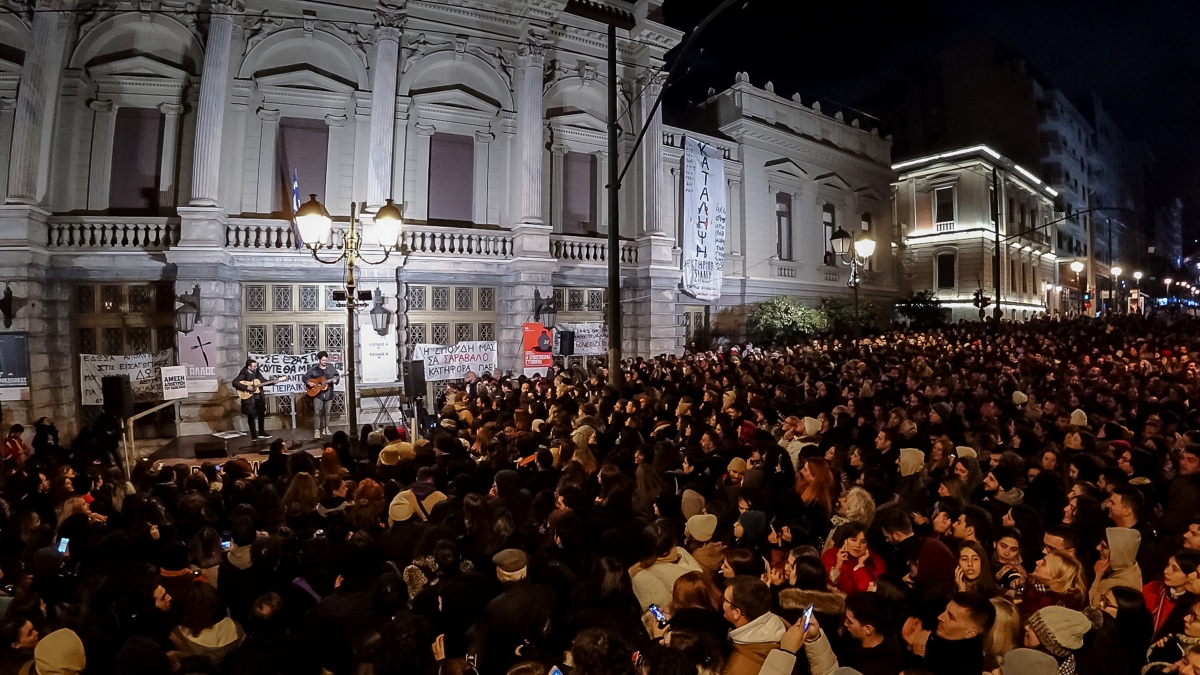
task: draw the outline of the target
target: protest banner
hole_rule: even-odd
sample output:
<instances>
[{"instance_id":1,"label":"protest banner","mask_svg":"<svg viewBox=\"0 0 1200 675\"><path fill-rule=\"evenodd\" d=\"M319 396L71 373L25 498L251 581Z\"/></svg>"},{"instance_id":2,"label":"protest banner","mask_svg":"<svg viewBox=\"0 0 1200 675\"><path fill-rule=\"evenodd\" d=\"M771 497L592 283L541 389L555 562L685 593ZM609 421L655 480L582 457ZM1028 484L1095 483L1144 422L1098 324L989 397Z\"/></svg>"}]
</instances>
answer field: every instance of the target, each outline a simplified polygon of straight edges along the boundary
<instances>
[{"instance_id":1,"label":"protest banner","mask_svg":"<svg viewBox=\"0 0 1200 675\"><path fill-rule=\"evenodd\" d=\"M553 364L553 341L550 330L546 329L542 323L523 323L523 339L522 343L523 359L523 372L527 377L536 374L546 375Z\"/></svg>"},{"instance_id":2,"label":"protest banner","mask_svg":"<svg viewBox=\"0 0 1200 675\"><path fill-rule=\"evenodd\" d=\"M497 354L495 341L465 341L452 346L443 346L423 345L422 354L424 358L425 379L429 381L461 380L469 371L479 375L497 370Z\"/></svg>"},{"instance_id":3,"label":"protest banner","mask_svg":"<svg viewBox=\"0 0 1200 675\"><path fill-rule=\"evenodd\" d=\"M6 332L0 334L0 400L23 400L29 398L29 372L28 339L27 332Z\"/></svg>"},{"instance_id":4,"label":"protest banner","mask_svg":"<svg viewBox=\"0 0 1200 675\"><path fill-rule=\"evenodd\" d=\"M125 356L80 354L81 390L81 405L103 405L102 378L106 376L126 374L129 378L135 402L163 401L163 386L160 369L171 364L174 350L169 349L150 354L144 354Z\"/></svg>"},{"instance_id":5,"label":"protest banner","mask_svg":"<svg viewBox=\"0 0 1200 675\"><path fill-rule=\"evenodd\" d=\"M260 354L250 353L248 357L258 362L262 381L272 380L282 377L286 378L284 382L263 388L263 394L278 396L305 392L306 374L313 365L318 363L317 351L303 354ZM339 374L344 370L340 367L341 353L329 353L329 360L332 371ZM340 380L334 386L334 391L344 391L344 382Z\"/></svg>"},{"instance_id":6,"label":"protest banner","mask_svg":"<svg viewBox=\"0 0 1200 675\"><path fill-rule=\"evenodd\" d=\"M724 163L720 149L688 136L685 140L684 164L682 274L681 291L699 300L710 301L720 299L723 276L723 257L725 252L727 211Z\"/></svg>"},{"instance_id":7,"label":"protest banner","mask_svg":"<svg viewBox=\"0 0 1200 675\"><path fill-rule=\"evenodd\" d=\"M187 366L166 366L161 368L161 375L163 396L163 400L172 400L185 398L189 395L188 382L186 376Z\"/></svg>"},{"instance_id":8,"label":"protest banner","mask_svg":"<svg viewBox=\"0 0 1200 675\"><path fill-rule=\"evenodd\" d=\"M591 356L606 355L608 351L608 339L607 332L602 322L589 322L576 324L558 324L555 331L554 354L560 354L560 334L565 331L571 331L575 332L574 343L574 356Z\"/></svg>"}]
</instances>

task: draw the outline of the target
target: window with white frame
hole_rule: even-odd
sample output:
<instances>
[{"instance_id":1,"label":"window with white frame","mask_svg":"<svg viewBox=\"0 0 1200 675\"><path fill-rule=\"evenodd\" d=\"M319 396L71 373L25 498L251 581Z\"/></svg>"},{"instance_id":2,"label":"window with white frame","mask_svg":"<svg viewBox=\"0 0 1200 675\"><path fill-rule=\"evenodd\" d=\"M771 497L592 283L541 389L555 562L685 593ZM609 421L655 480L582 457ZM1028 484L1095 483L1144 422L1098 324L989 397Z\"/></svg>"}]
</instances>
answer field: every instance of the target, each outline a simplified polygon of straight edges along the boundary
<instances>
[{"instance_id":1,"label":"window with white frame","mask_svg":"<svg viewBox=\"0 0 1200 675\"><path fill-rule=\"evenodd\" d=\"M563 158L562 232L568 234L590 234L596 232L597 219L597 181L598 161L594 155L577 152L567 152Z\"/></svg>"},{"instance_id":2,"label":"window with white frame","mask_svg":"<svg viewBox=\"0 0 1200 675\"><path fill-rule=\"evenodd\" d=\"M793 260L792 219L792 194L779 191L776 195L777 247L777 255L779 260Z\"/></svg>"},{"instance_id":3,"label":"window with white frame","mask_svg":"<svg viewBox=\"0 0 1200 675\"><path fill-rule=\"evenodd\" d=\"M436 133L430 138L428 219L473 222L474 141L471 136L442 133Z\"/></svg>"},{"instance_id":4,"label":"window with white frame","mask_svg":"<svg viewBox=\"0 0 1200 675\"><path fill-rule=\"evenodd\" d=\"M955 226L954 197L954 186L942 186L934 189L934 221L936 232L953 230Z\"/></svg>"},{"instance_id":5,"label":"window with white frame","mask_svg":"<svg viewBox=\"0 0 1200 675\"><path fill-rule=\"evenodd\" d=\"M121 107L117 110L113 130L113 147L109 196L109 209L116 211L130 211L155 212L159 205L159 179L164 117L160 111L154 108Z\"/></svg>"},{"instance_id":6,"label":"window with white frame","mask_svg":"<svg viewBox=\"0 0 1200 675\"><path fill-rule=\"evenodd\" d=\"M955 252L946 251L936 254L936 287L940 290L954 290L957 286L957 256Z\"/></svg>"},{"instance_id":7,"label":"window with white frame","mask_svg":"<svg viewBox=\"0 0 1200 675\"><path fill-rule=\"evenodd\" d=\"M272 199L272 211L291 214L293 206L293 173L300 193L300 203L308 201L310 194L316 194L318 200L327 204L325 195L328 155L329 127L323 119L281 117L278 123L276 147L276 174Z\"/></svg>"}]
</instances>

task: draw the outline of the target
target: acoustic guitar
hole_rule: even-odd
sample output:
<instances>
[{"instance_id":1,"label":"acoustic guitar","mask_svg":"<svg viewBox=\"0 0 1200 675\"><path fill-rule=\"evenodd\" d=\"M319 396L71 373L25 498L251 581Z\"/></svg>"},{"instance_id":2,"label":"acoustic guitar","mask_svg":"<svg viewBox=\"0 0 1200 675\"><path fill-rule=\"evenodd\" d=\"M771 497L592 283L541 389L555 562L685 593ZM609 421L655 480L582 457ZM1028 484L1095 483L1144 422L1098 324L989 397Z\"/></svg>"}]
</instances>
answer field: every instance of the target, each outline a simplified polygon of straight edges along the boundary
<instances>
[{"instance_id":1,"label":"acoustic guitar","mask_svg":"<svg viewBox=\"0 0 1200 675\"><path fill-rule=\"evenodd\" d=\"M238 389L234 389L240 400L246 400L250 398L254 395L261 392L263 387L281 383L289 379L283 375L272 380L264 382L258 379L251 381L240 381L237 383L249 388L245 391Z\"/></svg>"},{"instance_id":2,"label":"acoustic guitar","mask_svg":"<svg viewBox=\"0 0 1200 675\"><path fill-rule=\"evenodd\" d=\"M313 378L306 381L306 392L309 397L315 397L322 392L327 390L333 384L337 382L339 378L337 376L328 378L324 377Z\"/></svg>"}]
</instances>

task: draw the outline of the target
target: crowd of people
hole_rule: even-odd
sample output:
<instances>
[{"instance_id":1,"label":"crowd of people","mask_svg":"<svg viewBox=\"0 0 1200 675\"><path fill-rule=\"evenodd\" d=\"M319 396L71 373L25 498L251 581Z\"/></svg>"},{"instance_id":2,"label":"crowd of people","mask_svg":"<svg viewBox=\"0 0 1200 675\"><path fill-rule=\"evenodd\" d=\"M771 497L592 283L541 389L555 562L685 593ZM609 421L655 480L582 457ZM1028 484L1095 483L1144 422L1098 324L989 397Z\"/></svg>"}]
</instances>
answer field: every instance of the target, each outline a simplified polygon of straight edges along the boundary
<instances>
[{"instance_id":1,"label":"crowd of people","mask_svg":"<svg viewBox=\"0 0 1200 675\"><path fill-rule=\"evenodd\" d=\"M362 429L355 443L338 432L318 456L275 439L260 465L241 458L191 467L141 460L126 474L114 463L109 432L84 431L65 445L49 419L13 429L4 442L0 514L0 675L334 674L415 675L982 675L1200 674L1200 320L1163 316L956 326L928 332L894 331L856 341L822 340L786 346L750 345L626 362L614 388L600 365L538 377L475 375L448 390L432 423L413 437L396 427Z\"/></svg>"}]
</instances>

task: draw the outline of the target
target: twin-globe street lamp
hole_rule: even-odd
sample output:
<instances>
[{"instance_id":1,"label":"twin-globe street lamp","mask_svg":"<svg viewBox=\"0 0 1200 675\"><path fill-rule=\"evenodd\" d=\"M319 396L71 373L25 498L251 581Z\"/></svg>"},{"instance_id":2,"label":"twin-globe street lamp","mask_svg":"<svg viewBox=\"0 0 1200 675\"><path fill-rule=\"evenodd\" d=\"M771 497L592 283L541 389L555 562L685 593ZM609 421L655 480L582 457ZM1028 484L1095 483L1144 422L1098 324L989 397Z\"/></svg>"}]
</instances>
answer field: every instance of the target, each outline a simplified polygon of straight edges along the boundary
<instances>
[{"instance_id":1,"label":"twin-globe street lamp","mask_svg":"<svg viewBox=\"0 0 1200 675\"><path fill-rule=\"evenodd\" d=\"M1121 267L1117 266L1113 266L1110 270L1111 277L1110 286L1110 300L1115 306L1119 307L1119 300L1121 295L1120 288L1120 277L1123 271ZM1110 306L1109 313L1113 312L1114 307Z\"/></svg>"},{"instance_id":2,"label":"twin-globe street lamp","mask_svg":"<svg viewBox=\"0 0 1200 675\"><path fill-rule=\"evenodd\" d=\"M865 234L854 240L843 228L838 227L837 231L831 235L830 240L833 250L852 270L847 284L854 289L854 332L856 337L860 334L859 309L859 294L860 278L859 269L865 266L866 262L874 253L876 242Z\"/></svg>"},{"instance_id":3,"label":"twin-globe street lamp","mask_svg":"<svg viewBox=\"0 0 1200 675\"><path fill-rule=\"evenodd\" d=\"M346 301L348 316L346 348L346 406L350 431L349 435L352 446L357 444L358 434L357 417L355 351L356 318L355 313L359 299L356 295L355 266L360 263L375 265L384 263L399 243L402 214L391 198L375 214L373 221L377 241L384 251L383 258L375 262L361 258L362 235L359 228L356 202L351 204L349 227L341 236L342 252L332 260L322 259L317 253L332 234L332 219L325 208L316 198L316 194L310 194L310 200L299 207L294 216L301 239L318 262L331 265L344 261L346 270ZM370 313L373 329L381 335L386 334L390 313L382 307L381 298L376 297L375 307ZM361 300L367 301L373 299L369 295Z\"/></svg>"},{"instance_id":4,"label":"twin-globe street lamp","mask_svg":"<svg viewBox=\"0 0 1200 675\"><path fill-rule=\"evenodd\" d=\"M1070 270L1076 274L1077 287L1079 287L1080 297L1079 312L1081 316L1084 314L1083 297L1085 293L1084 289L1081 283L1080 275L1085 266L1081 261L1075 260L1070 265Z\"/></svg>"}]
</instances>

